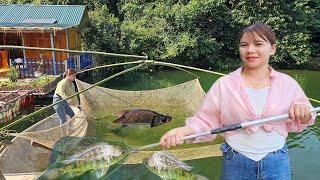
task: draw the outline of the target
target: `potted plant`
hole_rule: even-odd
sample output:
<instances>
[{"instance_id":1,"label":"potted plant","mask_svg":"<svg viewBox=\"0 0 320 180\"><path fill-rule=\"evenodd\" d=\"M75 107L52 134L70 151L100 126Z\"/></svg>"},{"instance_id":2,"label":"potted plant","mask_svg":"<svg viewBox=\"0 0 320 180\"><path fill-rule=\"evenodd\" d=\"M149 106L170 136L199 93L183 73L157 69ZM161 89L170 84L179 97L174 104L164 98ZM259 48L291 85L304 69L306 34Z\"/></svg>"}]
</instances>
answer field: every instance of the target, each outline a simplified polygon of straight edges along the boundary
<instances>
[{"instance_id":1,"label":"potted plant","mask_svg":"<svg viewBox=\"0 0 320 180\"><path fill-rule=\"evenodd\" d=\"M13 66L11 62L10 61L10 66L8 74L8 77L11 82L17 82L18 77L18 73L16 68Z\"/></svg>"},{"instance_id":2,"label":"potted plant","mask_svg":"<svg viewBox=\"0 0 320 180\"><path fill-rule=\"evenodd\" d=\"M39 57L40 57L39 61L37 61L38 66L36 71L34 73L35 77L37 78L41 76L42 76L43 72L42 74L41 68L43 64L44 66L44 58L42 53L40 53Z\"/></svg>"}]
</instances>

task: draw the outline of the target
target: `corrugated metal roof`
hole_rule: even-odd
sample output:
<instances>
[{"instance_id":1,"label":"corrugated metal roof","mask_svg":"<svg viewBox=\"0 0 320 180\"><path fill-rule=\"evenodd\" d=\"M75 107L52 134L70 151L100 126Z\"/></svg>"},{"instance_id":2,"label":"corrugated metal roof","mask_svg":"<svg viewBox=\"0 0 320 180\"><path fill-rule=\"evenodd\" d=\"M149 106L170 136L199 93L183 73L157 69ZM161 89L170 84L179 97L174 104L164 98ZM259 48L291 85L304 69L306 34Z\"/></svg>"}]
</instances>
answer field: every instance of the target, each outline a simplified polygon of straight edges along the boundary
<instances>
[{"instance_id":1,"label":"corrugated metal roof","mask_svg":"<svg viewBox=\"0 0 320 180\"><path fill-rule=\"evenodd\" d=\"M86 10L86 6L76 5L31 5L0 5L0 28L21 28L25 29L40 28L46 29L59 28L63 29L71 27L80 25L82 21L85 16ZM28 23L23 23L27 19L56 19L58 22L52 24Z\"/></svg>"}]
</instances>

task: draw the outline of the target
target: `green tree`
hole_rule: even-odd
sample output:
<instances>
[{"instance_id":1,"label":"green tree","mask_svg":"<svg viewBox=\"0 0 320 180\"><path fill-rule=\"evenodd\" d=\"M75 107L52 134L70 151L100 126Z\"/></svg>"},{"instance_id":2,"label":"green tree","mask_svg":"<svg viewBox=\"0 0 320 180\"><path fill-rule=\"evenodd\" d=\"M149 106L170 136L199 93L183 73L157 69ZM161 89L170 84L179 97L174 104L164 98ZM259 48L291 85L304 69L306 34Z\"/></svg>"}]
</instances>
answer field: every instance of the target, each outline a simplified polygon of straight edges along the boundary
<instances>
[{"instance_id":1,"label":"green tree","mask_svg":"<svg viewBox=\"0 0 320 180\"><path fill-rule=\"evenodd\" d=\"M308 27L308 20L312 14L310 14L310 8L307 4L307 1L290 1L286 0L272 1L265 1L261 0L257 1L243 1L233 0L229 1L231 6L232 15L235 20L244 25L248 25L257 22L262 22L268 24L275 31L278 40L277 47L277 53L272 61L279 65L288 66L292 64L297 64L297 65L305 63L309 61L311 57L311 47L310 45L311 33Z\"/></svg>"}]
</instances>

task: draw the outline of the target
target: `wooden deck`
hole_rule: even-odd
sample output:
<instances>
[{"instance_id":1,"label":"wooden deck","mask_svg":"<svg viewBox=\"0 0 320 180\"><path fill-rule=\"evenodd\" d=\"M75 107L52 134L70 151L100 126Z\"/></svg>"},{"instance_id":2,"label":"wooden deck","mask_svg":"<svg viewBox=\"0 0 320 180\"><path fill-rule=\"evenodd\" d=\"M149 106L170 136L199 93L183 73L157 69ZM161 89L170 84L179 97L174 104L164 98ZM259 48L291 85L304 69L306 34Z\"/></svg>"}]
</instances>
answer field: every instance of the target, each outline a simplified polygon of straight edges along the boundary
<instances>
[{"instance_id":1,"label":"wooden deck","mask_svg":"<svg viewBox=\"0 0 320 180\"><path fill-rule=\"evenodd\" d=\"M40 175L42 171L46 169L49 161L49 157L51 152L49 149L37 146L33 146L30 140L20 137L16 137L11 141L12 143L6 146L0 154L0 169L6 179L12 179L16 180L21 179L36 179ZM56 113L31 126L23 132L30 132L46 130L54 127L59 125L59 119ZM77 108L73 108L75 112L76 116L75 122L81 121L85 116L83 112L77 113L78 109ZM77 135L81 137L85 135L86 131L80 131L84 132ZM82 128L76 129L76 132L81 129L84 129Z\"/></svg>"},{"instance_id":2,"label":"wooden deck","mask_svg":"<svg viewBox=\"0 0 320 180\"><path fill-rule=\"evenodd\" d=\"M24 173L8 174L4 174L5 179L8 180L34 180L38 178L41 174L43 172L34 172L30 173Z\"/></svg>"}]
</instances>

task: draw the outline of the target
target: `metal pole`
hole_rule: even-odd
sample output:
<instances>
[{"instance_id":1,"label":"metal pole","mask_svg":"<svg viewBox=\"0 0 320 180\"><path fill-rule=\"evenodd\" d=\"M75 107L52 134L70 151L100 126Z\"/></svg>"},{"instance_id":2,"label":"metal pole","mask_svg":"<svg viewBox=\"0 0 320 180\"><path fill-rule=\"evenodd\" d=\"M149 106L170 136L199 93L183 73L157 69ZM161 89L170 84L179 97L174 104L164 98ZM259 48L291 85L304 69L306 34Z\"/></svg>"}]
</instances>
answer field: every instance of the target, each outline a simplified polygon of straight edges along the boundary
<instances>
[{"instance_id":1,"label":"metal pole","mask_svg":"<svg viewBox=\"0 0 320 180\"><path fill-rule=\"evenodd\" d=\"M181 139L181 140L185 140L194 138L207 135L214 134L218 134L222 132L230 131L243 128L250 126L263 124L269 122L279 121L288 119L290 115L286 114L282 114L282 115L275 116L267 118L260 119L237 124L228 125L224 127L220 128L213 129L209 131L199 133L191 135L186 136L182 138ZM160 143L153 143L155 144L151 144L144 146L138 147L132 151L138 151L155 147L160 145ZM312 112L318 112L320 111L320 107L319 107L309 110Z\"/></svg>"}]
</instances>

